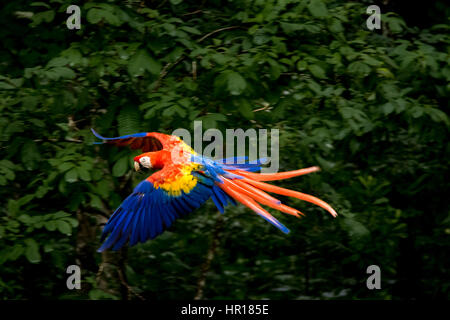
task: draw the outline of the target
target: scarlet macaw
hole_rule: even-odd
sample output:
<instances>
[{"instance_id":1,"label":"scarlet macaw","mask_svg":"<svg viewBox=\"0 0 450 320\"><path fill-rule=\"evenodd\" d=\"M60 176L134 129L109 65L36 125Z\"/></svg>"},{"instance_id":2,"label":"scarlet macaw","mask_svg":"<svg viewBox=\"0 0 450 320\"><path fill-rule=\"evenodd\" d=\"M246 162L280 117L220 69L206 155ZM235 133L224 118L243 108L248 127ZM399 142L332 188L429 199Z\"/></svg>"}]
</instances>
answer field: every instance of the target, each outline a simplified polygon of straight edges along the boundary
<instances>
[{"instance_id":1,"label":"scarlet macaw","mask_svg":"<svg viewBox=\"0 0 450 320\"><path fill-rule=\"evenodd\" d=\"M236 204L235 200L248 207L285 233L290 232L287 228L259 205L262 204L297 217L304 215L300 211L282 204L279 200L264 192L266 191L311 202L327 210L334 217L338 216L335 210L325 202L313 196L261 182L285 179L317 171L319 167L314 167L279 173L253 173L261 169L261 162L240 164L232 163L227 159L216 161L198 154L178 137L155 132L133 134L111 138L102 137L92 129L93 134L105 143L121 146L128 146L132 149L140 149L144 152L133 159L136 172L144 168L160 169L138 184L109 219L103 230L101 242L110 234L98 251L101 252L107 249L118 250L128 241L130 246L155 238L167 228L171 226L174 220L198 208L210 197L222 214L228 203Z\"/></svg>"}]
</instances>

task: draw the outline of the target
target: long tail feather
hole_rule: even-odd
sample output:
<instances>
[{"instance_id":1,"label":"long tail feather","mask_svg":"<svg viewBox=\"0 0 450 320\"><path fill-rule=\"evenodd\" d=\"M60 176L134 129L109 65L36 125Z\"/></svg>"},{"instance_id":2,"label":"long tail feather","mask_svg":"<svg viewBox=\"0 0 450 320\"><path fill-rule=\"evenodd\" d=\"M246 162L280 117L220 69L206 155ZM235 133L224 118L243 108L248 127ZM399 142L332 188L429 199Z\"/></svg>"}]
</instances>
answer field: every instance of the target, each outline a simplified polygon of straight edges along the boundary
<instances>
[{"instance_id":1,"label":"long tail feather","mask_svg":"<svg viewBox=\"0 0 450 320\"><path fill-rule=\"evenodd\" d=\"M200 164L203 166L205 174L210 174L213 178L215 185L214 187L222 191L215 193L214 201L221 212L227 204L220 200L220 193L224 193L230 199L238 201L251 209L284 232L289 232L287 228L266 211L259 205L264 205L282 212L298 217L304 214L297 210L283 204L277 199L266 193L265 191L295 198L315 204L328 211L335 218L337 215L336 211L328 204L322 200L311 195L275 186L261 181L270 181L281 180L299 176L319 171L321 169L317 166L296 170L271 174L265 173L259 173L251 172L260 170L260 166L264 161L258 161L255 166L248 163L240 164L228 163L231 161L226 161L220 163L193 156L192 161Z\"/></svg>"},{"instance_id":2,"label":"long tail feather","mask_svg":"<svg viewBox=\"0 0 450 320\"><path fill-rule=\"evenodd\" d=\"M301 217L298 215L304 215L304 214L297 210L288 206L281 204L281 203L278 199L274 198L272 199L274 199L278 201L278 203L274 201L269 201L265 202L257 201L268 206L274 209L276 209L280 211L297 217ZM273 198L271 196L256 188L251 185L244 182L240 180L235 180L234 183L243 188L254 194L261 193L271 198ZM258 199L253 198L256 200Z\"/></svg>"},{"instance_id":3,"label":"long tail feather","mask_svg":"<svg viewBox=\"0 0 450 320\"><path fill-rule=\"evenodd\" d=\"M299 192L279 187L262 182L253 180L246 178L242 179L242 180L260 189L274 193L286 196L297 198L317 205L328 211L335 218L337 215L336 211L328 204L322 200L313 196Z\"/></svg>"},{"instance_id":4,"label":"long tail feather","mask_svg":"<svg viewBox=\"0 0 450 320\"><path fill-rule=\"evenodd\" d=\"M255 192L250 191L248 187L252 187L243 183L243 186L237 185L238 180L231 181L225 178L225 184L232 189L237 192L245 195L258 203L262 204L286 213L299 217L298 213L300 212L292 208L282 205L280 201L274 198L255 188L253 188ZM275 201L271 200L272 197Z\"/></svg>"},{"instance_id":5,"label":"long tail feather","mask_svg":"<svg viewBox=\"0 0 450 320\"><path fill-rule=\"evenodd\" d=\"M220 179L224 182L218 185L221 189L233 198L262 215L267 219L269 216L273 218L270 214L265 211L261 211L259 204L265 205L272 208L297 217L304 214L297 210L283 204L277 199L264 192L265 191L295 198L309 202L317 205L328 211L335 218L337 215L336 211L328 204L319 198L303 193L275 186L261 181L270 181L286 179L314 172L319 171L319 167L316 166L292 171L269 174L261 174L249 172L244 169L224 169L226 175L220 175Z\"/></svg>"},{"instance_id":6,"label":"long tail feather","mask_svg":"<svg viewBox=\"0 0 450 320\"><path fill-rule=\"evenodd\" d=\"M251 198L234 190L228 183L224 182L218 186L237 201L248 207L285 233L289 233L289 229L288 229L276 219L260 206Z\"/></svg>"},{"instance_id":7,"label":"long tail feather","mask_svg":"<svg viewBox=\"0 0 450 320\"><path fill-rule=\"evenodd\" d=\"M241 170L235 170L236 172L235 173L249 178L254 180L261 181L268 181L281 180L290 178L315 172L320 170L320 168L316 166L312 167L297 170L277 173L270 174L264 173L259 173L261 174L248 172Z\"/></svg>"},{"instance_id":8,"label":"long tail feather","mask_svg":"<svg viewBox=\"0 0 450 320\"><path fill-rule=\"evenodd\" d=\"M234 188L234 189L238 189L239 191L244 193L248 196L255 199L257 201L265 204L268 203L280 204L282 202L281 201L275 198L274 198L266 193L247 184L240 181L242 179L236 179L230 180L226 178L224 178L225 181L235 187Z\"/></svg>"}]
</instances>

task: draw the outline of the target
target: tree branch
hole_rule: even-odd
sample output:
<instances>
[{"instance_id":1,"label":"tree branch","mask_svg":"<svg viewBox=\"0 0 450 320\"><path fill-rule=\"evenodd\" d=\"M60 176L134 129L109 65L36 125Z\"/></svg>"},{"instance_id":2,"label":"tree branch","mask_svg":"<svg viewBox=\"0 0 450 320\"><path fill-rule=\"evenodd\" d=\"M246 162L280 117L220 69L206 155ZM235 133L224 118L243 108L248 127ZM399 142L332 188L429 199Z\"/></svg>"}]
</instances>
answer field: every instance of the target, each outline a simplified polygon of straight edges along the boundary
<instances>
[{"instance_id":1,"label":"tree branch","mask_svg":"<svg viewBox=\"0 0 450 320\"><path fill-rule=\"evenodd\" d=\"M206 259L202 266L201 274L199 278L197 286L197 291L194 300L199 300L203 299L203 293L206 282L206 275L210 269L211 263L214 257L217 247L219 243L219 238L223 225L223 219L221 213L217 218L214 229L209 249L207 253Z\"/></svg>"},{"instance_id":2,"label":"tree branch","mask_svg":"<svg viewBox=\"0 0 450 320\"><path fill-rule=\"evenodd\" d=\"M240 26L229 26L231 27L226 27L215 30L207 34L198 40L196 41L199 43L201 42L212 35L216 34L216 33L224 31L229 30L240 28Z\"/></svg>"}]
</instances>

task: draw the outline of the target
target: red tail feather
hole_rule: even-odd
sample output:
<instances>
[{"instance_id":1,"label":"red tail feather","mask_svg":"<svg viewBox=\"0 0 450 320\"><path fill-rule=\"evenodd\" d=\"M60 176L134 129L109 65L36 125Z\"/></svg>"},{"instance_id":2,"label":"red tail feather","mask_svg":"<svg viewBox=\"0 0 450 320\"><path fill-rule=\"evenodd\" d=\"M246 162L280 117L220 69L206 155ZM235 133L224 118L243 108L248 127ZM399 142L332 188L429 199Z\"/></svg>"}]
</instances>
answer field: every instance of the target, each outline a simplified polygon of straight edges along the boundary
<instances>
[{"instance_id":1,"label":"red tail feather","mask_svg":"<svg viewBox=\"0 0 450 320\"><path fill-rule=\"evenodd\" d=\"M269 201L265 202L257 201L272 208L280 211L286 213L299 217L299 214L304 216L304 214L297 210L288 206L281 204L281 203L278 199L274 198L272 199L274 199L278 201L279 202ZM268 197L272 198L271 196L256 188L251 185L246 183L241 180L237 179L236 178L233 182L238 185L246 189L252 194L262 193ZM258 199L253 198L256 200Z\"/></svg>"},{"instance_id":2,"label":"red tail feather","mask_svg":"<svg viewBox=\"0 0 450 320\"><path fill-rule=\"evenodd\" d=\"M287 233L290 231L284 226L270 214L265 210L255 201L251 198L241 193L235 189L228 179L225 179L223 183L218 186L237 201L248 207L274 225L281 229L283 232Z\"/></svg>"},{"instance_id":3,"label":"red tail feather","mask_svg":"<svg viewBox=\"0 0 450 320\"><path fill-rule=\"evenodd\" d=\"M297 170L277 173L268 174L266 173L253 173L241 170L236 170L233 172L239 175L244 176L257 181L268 181L281 180L290 178L315 172L320 170L320 168L316 166L312 167Z\"/></svg>"},{"instance_id":4,"label":"red tail feather","mask_svg":"<svg viewBox=\"0 0 450 320\"><path fill-rule=\"evenodd\" d=\"M285 179L318 171L320 167L313 167L292 171L269 174L261 174L253 173L242 170L229 170L229 172L245 177L242 179L235 179L231 180L224 178L224 183L219 186L231 196L237 200L260 214L265 215L268 220L272 216L258 205L259 203L289 214L296 216L303 215L300 211L282 204L279 200L271 196L264 192L265 191L296 198L316 204L329 212L335 218L337 215L336 211L328 204L320 199L310 195L268 184L260 181L269 181Z\"/></svg>"}]
</instances>

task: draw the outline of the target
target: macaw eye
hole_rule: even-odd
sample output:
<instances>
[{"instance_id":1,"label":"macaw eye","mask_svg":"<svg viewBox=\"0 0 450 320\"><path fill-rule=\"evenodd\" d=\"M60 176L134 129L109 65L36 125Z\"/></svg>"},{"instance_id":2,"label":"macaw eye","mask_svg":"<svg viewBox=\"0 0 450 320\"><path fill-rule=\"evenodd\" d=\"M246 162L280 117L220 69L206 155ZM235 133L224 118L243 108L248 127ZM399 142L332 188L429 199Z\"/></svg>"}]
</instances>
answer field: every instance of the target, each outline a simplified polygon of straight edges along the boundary
<instances>
[{"instance_id":1,"label":"macaw eye","mask_svg":"<svg viewBox=\"0 0 450 320\"><path fill-rule=\"evenodd\" d=\"M142 165L143 166L147 168L152 168L152 164L150 158L146 156L141 158L140 159L139 161Z\"/></svg>"}]
</instances>

